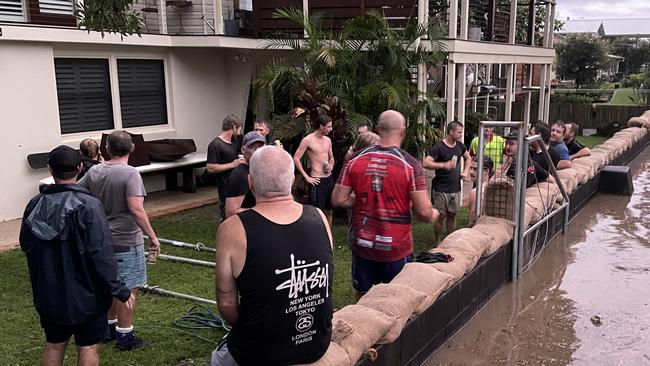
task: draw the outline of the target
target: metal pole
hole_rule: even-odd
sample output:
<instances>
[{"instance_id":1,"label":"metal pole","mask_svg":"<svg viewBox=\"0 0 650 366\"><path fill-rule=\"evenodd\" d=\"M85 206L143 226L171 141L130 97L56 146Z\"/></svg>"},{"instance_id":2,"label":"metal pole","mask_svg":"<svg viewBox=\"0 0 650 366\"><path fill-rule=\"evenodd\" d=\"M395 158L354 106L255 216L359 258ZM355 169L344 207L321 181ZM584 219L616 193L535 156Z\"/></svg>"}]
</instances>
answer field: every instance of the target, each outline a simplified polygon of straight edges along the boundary
<instances>
[{"instance_id":1,"label":"metal pole","mask_svg":"<svg viewBox=\"0 0 650 366\"><path fill-rule=\"evenodd\" d=\"M194 249L198 251L212 252L216 252L216 248L206 247L202 242L197 242L196 244L192 244L180 241L172 240L158 237L159 243L172 245L177 247L188 248ZM146 239L150 238L147 236L142 236Z\"/></svg>"},{"instance_id":2,"label":"metal pole","mask_svg":"<svg viewBox=\"0 0 650 366\"><path fill-rule=\"evenodd\" d=\"M177 262L197 265L210 267L214 268L216 266L214 262L212 262L182 257L163 254L158 255L158 259ZM146 256L150 254L147 252L145 252Z\"/></svg>"},{"instance_id":3,"label":"metal pole","mask_svg":"<svg viewBox=\"0 0 650 366\"><path fill-rule=\"evenodd\" d=\"M177 292L166 290L161 288L157 286L151 286L146 284L140 288L143 290L143 291L160 295L175 297L194 301L208 304L216 306L217 305L216 301Z\"/></svg>"},{"instance_id":4,"label":"metal pole","mask_svg":"<svg viewBox=\"0 0 650 366\"><path fill-rule=\"evenodd\" d=\"M478 220L481 212L480 212L482 197L483 192L482 187L483 182L482 181L484 149L484 120L479 123L478 147L477 156L477 171L476 194L475 204L474 223Z\"/></svg>"},{"instance_id":5,"label":"metal pole","mask_svg":"<svg viewBox=\"0 0 650 366\"><path fill-rule=\"evenodd\" d=\"M521 227L523 224L523 216L520 211L525 207L525 197L523 193L524 180L527 169L527 144L525 144L524 133L522 126L518 130L517 157L515 175L515 199L513 212L515 225L512 256L511 275L513 282L517 280L519 275L520 259L521 254L520 248L522 244L523 236L522 238L523 231Z\"/></svg>"}]
</instances>

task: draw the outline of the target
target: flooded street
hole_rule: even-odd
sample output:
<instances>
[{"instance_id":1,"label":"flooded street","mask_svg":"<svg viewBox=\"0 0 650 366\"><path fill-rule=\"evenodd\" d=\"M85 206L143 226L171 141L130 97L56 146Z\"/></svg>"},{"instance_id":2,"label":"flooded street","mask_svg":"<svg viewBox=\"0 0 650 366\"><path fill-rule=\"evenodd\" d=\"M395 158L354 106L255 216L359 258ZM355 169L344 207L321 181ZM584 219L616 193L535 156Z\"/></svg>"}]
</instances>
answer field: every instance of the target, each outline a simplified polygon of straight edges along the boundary
<instances>
[{"instance_id":1,"label":"flooded street","mask_svg":"<svg viewBox=\"0 0 650 366\"><path fill-rule=\"evenodd\" d=\"M633 197L603 195L598 193L574 219L565 235L558 234L543 252L536 264L515 283L509 283L458 333L433 356L425 365L650 365L650 148L646 148L631 165L635 189Z\"/></svg>"}]
</instances>

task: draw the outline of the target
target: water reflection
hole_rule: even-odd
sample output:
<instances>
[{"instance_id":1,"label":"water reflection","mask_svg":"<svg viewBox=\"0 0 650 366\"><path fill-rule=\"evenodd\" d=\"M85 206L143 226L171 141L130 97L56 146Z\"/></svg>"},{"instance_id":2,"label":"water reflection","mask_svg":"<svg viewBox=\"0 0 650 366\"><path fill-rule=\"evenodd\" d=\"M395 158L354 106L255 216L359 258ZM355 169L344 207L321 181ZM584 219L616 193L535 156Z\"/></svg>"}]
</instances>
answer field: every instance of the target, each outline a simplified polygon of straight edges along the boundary
<instances>
[{"instance_id":1,"label":"water reflection","mask_svg":"<svg viewBox=\"0 0 650 366\"><path fill-rule=\"evenodd\" d=\"M632 165L635 188L633 197L597 195L571 223L566 235L558 235L543 252L535 264L518 282L509 284L466 326L429 360L428 365L526 365L531 364L617 365L650 365L650 159L647 148ZM603 323L596 326L592 320L595 315L601 318Z\"/></svg>"}]
</instances>

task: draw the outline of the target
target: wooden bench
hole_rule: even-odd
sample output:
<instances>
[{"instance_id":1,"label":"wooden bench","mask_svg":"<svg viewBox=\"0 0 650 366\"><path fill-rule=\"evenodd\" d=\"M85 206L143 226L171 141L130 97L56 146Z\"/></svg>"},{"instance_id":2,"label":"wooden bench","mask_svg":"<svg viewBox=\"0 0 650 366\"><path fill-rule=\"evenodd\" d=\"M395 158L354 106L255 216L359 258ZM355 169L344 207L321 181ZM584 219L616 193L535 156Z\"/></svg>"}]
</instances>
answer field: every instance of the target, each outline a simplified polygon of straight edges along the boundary
<instances>
[{"instance_id":1,"label":"wooden bench","mask_svg":"<svg viewBox=\"0 0 650 366\"><path fill-rule=\"evenodd\" d=\"M196 182L194 172L194 168L203 167L206 165L207 157L206 153L195 152L195 153L188 154L181 158L170 162L152 162L149 164L135 167L143 177L163 173L165 174L166 190L174 191L179 190L178 181L178 173L182 173L183 177L182 190L185 192L192 193L196 192ZM54 184L54 179L50 176L39 181L39 184Z\"/></svg>"}]
</instances>

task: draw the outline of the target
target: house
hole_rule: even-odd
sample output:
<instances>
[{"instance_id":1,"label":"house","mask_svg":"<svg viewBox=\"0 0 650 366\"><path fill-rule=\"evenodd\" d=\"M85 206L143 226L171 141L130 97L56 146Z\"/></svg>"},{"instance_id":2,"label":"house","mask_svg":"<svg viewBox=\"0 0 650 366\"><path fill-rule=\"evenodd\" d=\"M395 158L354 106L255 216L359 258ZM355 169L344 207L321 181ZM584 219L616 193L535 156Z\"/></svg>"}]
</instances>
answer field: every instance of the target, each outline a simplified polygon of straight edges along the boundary
<instances>
[{"instance_id":1,"label":"house","mask_svg":"<svg viewBox=\"0 0 650 366\"><path fill-rule=\"evenodd\" d=\"M264 37L279 28L301 37L301 30L289 22L272 18L273 9L294 6L309 14L321 11L330 15L336 24L372 9L381 10L395 27L414 18L423 23L438 19L444 24L448 38L444 42L449 54L447 64L436 74L422 65L418 69L417 82L422 91L430 86L434 73L447 107L448 119L464 119L466 108L491 110L491 99L500 99L510 106L516 93L525 93L530 106L531 90L540 89L540 114L532 119L548 117L550 71L553 60L552 29L544 32L542 46L535 46L536 32L531 28L524 43L515 40L517 7L524 7L535 16L534 2L492 1L487 9L482 1L456 0L437 8L427 0L356 1L286 0L263 1L255 0L239 1L237 10L233 0L138 0L134 6L143 15L145 32L141 37L91 33L76 28L73 0L4 0L0 6L0 110L6 141L0 151L6 162L0 221L19 218L28 199L37 192L38 181L49 175L46 169L31 170L26 161L27 154L47 151L57 145L64 144L76 147L83 138L100 139L101 133L120 128L143 134L146 140L165 138L193 138L199 151L205 151L209 141L219 133L221 120L229 113L245 117L251 83L258 70L279 54L290 57L287 51L266 49ZM528 69L541 64L540 82L532 84L532 73L528 73L523 83L515 83L515 65ZM164 182L162 175L145 179L148 191L163 190ZM553 19L555 0L541 1L546 10L548 25ZM506 107L505 120L510 119L511 108ZM448 22L444 19L455 19L459 22Z\"/></svg>"}]
</instances>

